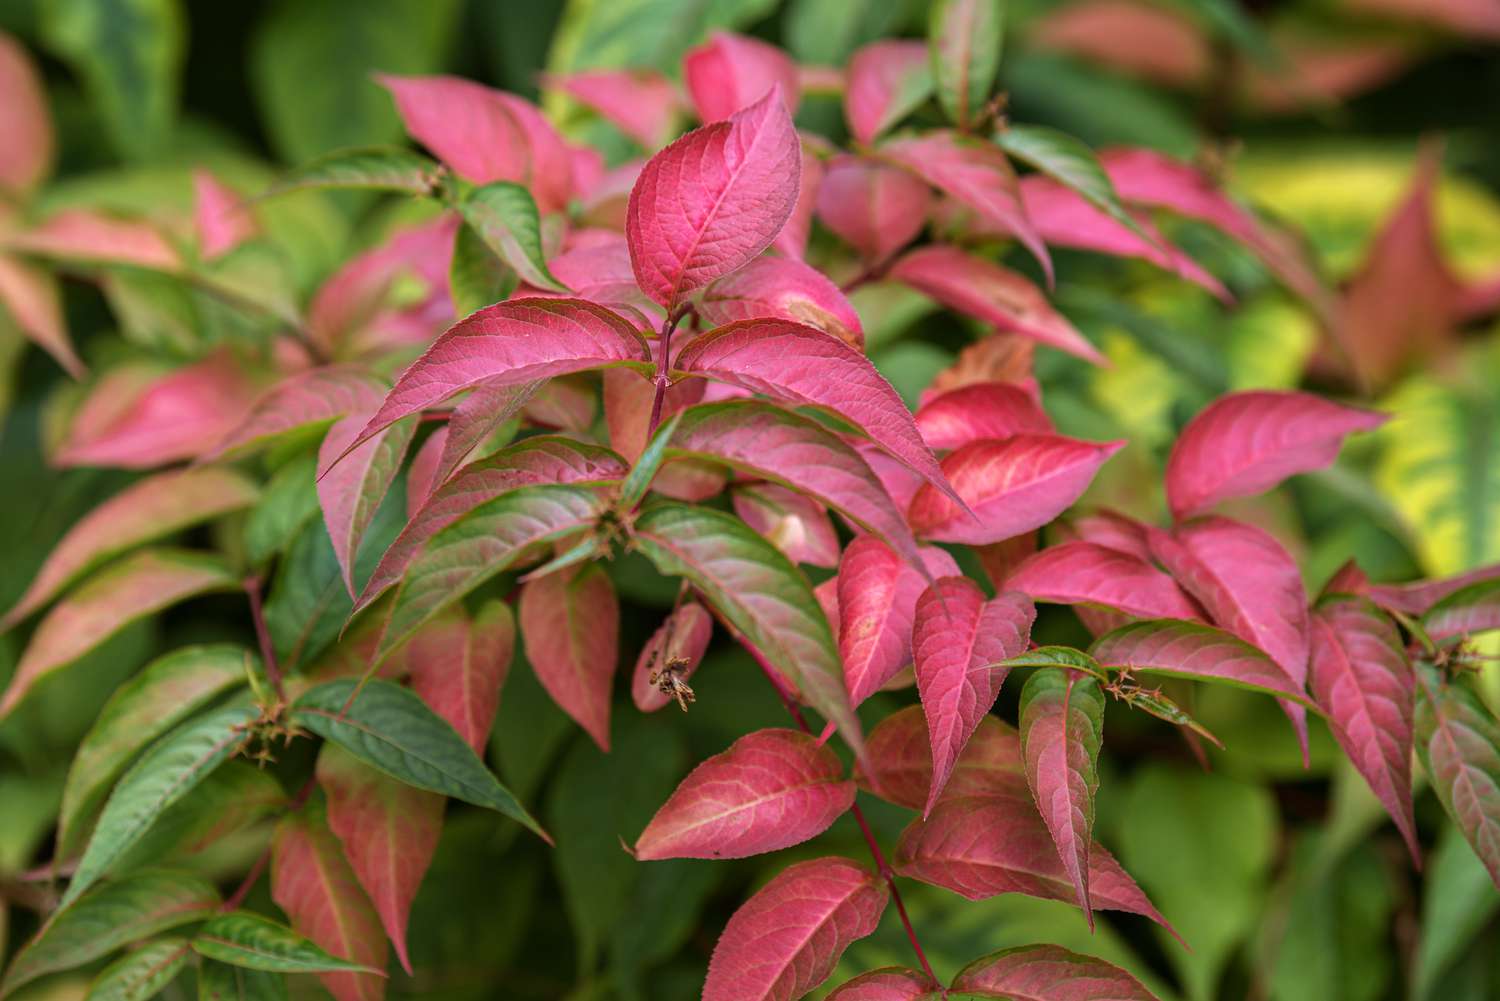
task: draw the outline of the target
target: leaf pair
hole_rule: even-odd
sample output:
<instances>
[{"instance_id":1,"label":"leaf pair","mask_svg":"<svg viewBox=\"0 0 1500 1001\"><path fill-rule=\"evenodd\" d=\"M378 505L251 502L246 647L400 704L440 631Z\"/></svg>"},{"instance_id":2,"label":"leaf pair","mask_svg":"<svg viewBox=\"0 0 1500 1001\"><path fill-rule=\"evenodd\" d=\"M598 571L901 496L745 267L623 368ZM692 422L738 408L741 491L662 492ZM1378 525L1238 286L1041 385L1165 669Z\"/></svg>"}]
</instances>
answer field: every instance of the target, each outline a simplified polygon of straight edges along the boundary
<instances>
[{"instance_id":1,"label":"leaf pair","mask_svg":"<svg viewBox=\"0 0 1500 1001\"><path fill-rule=\"evenodd\" d=\"M923 972L893 968L872 971L849 981L829 995L829 1001L940 1001L944 998L963 999L996 999L1000 1001L1155 1001L1155 996L1126 971L1096 958L1051 945L1033 945L1001 950L963 967L946 991Z\"/></svg>"}]
</instances>

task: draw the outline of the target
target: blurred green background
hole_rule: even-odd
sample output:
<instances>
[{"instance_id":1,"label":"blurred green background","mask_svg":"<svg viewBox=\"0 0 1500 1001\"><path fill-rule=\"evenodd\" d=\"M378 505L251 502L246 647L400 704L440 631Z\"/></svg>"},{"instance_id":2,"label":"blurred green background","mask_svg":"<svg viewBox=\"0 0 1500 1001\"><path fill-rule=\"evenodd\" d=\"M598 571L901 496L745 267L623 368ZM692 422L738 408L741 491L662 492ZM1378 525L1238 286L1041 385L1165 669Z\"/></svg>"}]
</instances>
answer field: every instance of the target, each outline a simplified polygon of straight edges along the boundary
<instances>
[{"instance_id":1,"label":"blurred green background","mask_svg":"<svg viewBox=\"0 0 1500 1001\"><path fill-rule=\"evenodd\" d=\"M450 72L535 97L542 71L649 65L676 75L681 53L719 27L778 41L805 64L841 64L856 47L881 36L923 34L927 10L916 0L0 0L0 27L23 40L44 67L59 140L58 169L37 210L80 204L172 220L189 212L191 168L204 164L242 191L269 184L279 168L342 146L403 142L398 117L370 74ZM1012 895L974 904L922 885L908 888L913 916L942 976L983 952L1030 941L1057 941L1133 968L1164 998L1301 1001L1500 998L1500 896L1430 794L1417 800L1424 840L1436 847L1418 876L1367 788L1315 727L1312 769L1303 772L1289 730L1271 701L1211 689L1193 710L1230 747L1205 772L1172 733L1112 710L1101 763L1100 834L1195 947L1186 954L1141 920L1107 917L1092 938L1074 907ZM1001 75L1012 118L1064 128L1095 145L1144 145L1215 164L1238 195L1305 234L1333 283L1350 277L1411 181L1419 138L1442 135L1444 172L1437 201L1438 243L1453 269L1473 281L1500 273L1500 16L1493 2L1377 5L1356 0L1133 0L1091 5L1169 18L1191 45L1156 47L1133 29L1069 31L1079 3L1012 2ZM746 892L795 856L864 852L848 817L821 839L766 862L634 864L621 850L692 764L756 726L783 724L781 708L743 656L725 645L710 653L692 713L617 714L614 753L603 757L548 701L523 665L511 670L491 759L559 839L555 853L480 813L454 809L411 921L416 978L392 977L391 997L693 999L718 930ZM1170 235L1233 285L1233 307L1148 267L1060 252L1057 303L1115 363L1100 371L1051 354L1037 361L1048 408L1065 434L1132 439L1090 497L1158 520L1161 459L1178 427L1212 397L1232 388L1305 385L1345 394L1356 388L1319 367L1317 321L1243 253L1204 227L1176 223ZM1331 469L1243 507L1297 550L1313 592L1352 554L1375 579L1400 580L1500 561L1500 334L1491 315L1452 335L1413 323L1414 363L1365 391L1396 418ZM0 728L0 899L17 900L16 874L45 860L63 772L79 737L114 686L157 652L195 640L247 637L241 600L224 597L130 628ZM63 530L129 479L123 472L48 469L40 446L67 379L0 316L0 607L12 604ZM301 194L265 206L267 228L286 251L302 295L410 209L364 196ZM972 333L911 295L876 285L857 296L875 361L910 401ZM67 315L83 356L96 366L143 348L92 287L69 283ZM628 559L611 567L626 600L624 653L630 659L659 619L663 582ZM572 133L598 143L614 161L633 154L627 139L554 95L545 105ZM905 942L891 913L877 935L850 950L840 973L907 961ZM798 123L840 142L845 135L837 96L809 96ZM259 846L252 836L193 860L215 874L239 872ZM11 949L36 927L28 910L0 906L0 950ZM86 976L34 984L22 998L80 997ZM1038 627L1044 639L1081 638L1072 614L1050 609ZM1333 97L1313 101L1284 87L1294 62ZM890 845L905 816L870 801L882 840ZM11 671L23 637L0 635L0 679ZM148 344L162 358L192 357L200 342ZM866 704L873 720L909 698L890 694ZM998 711L1014 718L1014 689Z\"/></svg>"}]
</instances>

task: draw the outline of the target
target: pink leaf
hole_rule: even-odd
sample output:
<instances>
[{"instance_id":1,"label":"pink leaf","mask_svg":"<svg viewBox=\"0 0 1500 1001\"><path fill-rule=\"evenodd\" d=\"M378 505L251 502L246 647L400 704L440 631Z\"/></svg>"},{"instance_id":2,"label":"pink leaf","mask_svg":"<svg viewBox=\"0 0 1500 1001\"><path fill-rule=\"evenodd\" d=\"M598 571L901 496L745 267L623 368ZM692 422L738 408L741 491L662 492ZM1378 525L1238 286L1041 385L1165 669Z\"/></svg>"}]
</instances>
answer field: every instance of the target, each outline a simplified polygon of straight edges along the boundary
<instances>
[{"instance_id":1,"label":"pink leaf","mask_svg":"<svg viewBox=\"0 0 1500 1001\"><path fill-rule=\"evenodd\" d=\"M800 844L823 832L854 803L855 787L834 752L802 732L785 729L763 729L740 738L730 748L696 766L653 817L634 847L638 860L677 858L744 858Z\"/></svg>"},{"instance_id":2,"label":"pink leaf","mask_svg":"<svg viewBox=\"0 0 1500 1001\"><path fill-rule=\"evenodd\" d=\"M597 407L597 383L586 374L574 374L543 381L522 408L522 416L531 425L585 436L593 428Z\"/></svg>"},{"instance_id":3,"label":"pink leaf","mask_svg":"<svg viewBox=\"0 0 1500 1001\"><path fill-rule=\"evenodd\" d=\"M1015 1001L1157 1001L1154 995L1129 973L1106 962L1053 945L1033 945L1004 950L971 963L954 978L952 990L957 993L971 992L984 997L1002 997Z\"/></svg>"},{"instance_id":4,"label":"pink leaf","mask_svg":"<svg viewBox=\"0 0 1500 1001\"><path fill-rule=\"evenodd\" d=\"M429 435L414 455L408 470L406 489L406 515L408 522L412 518L430 496L435 486L439 461L445 449L448 436L448 428L445 424Z\"/></svg>"},{"instance_id":5,"label":"pink leaf","mask_svg":"<svg viewBox=\"0 0 1500 1001\"><path fill-rule=\"evenodd\" d=\"M268 445L290 432L330 423L350 413L369 410L380 403L383 385L372 376L352 366L327 366L298 373L278 383L258 398L241 421L235 426L203 456L204 461L239 458Z\"/></svg>"},{"instance_id":6,"label":"pink leaf","mask_svg":"<svg viewBox=\"0 0 1500 1001\"><path fill-rule=\"evenodd\" d=\"M858 775L863 788L898 806L921 811L929 795L933 773L929 731L921 706L909 706L888 716L869 734L867 759L875 770ZM946 800L993 793L997 787L1025 794L1025 766L1017 730L992 715L985 715L958 759L940 798Z\"/></svg>"},{"instance_id":7,"label":"pink leaf","mask_svg":"<svg viewBox=\"0 0 1500 1001\"><path fill-rule=\"evenodd\" d=\"M815 501L802 494L776 484L753 484L738 487L732 492L733 509L750 527L768 539L793 562L826 567L833 567L839 561L839 542L837 533L825 509Z\"/></svg>"},{"instance_id":8,"label":"pink leaf","mask_svg":"<svg viewBox=\"0 0 1500 1001\"><path fill-rule=\"evenodd\" d=\"M1243 391L1218 398L1192 419L1179 435L1167 463L1165 475L1167 497L1175 517L1182 518L1204 512L1223 500L1262 493L1294 474L1325 468L1333 463L1345 437L1352 432L1371 430L1383 424L1386 416L1341 405L1309 394L1286 391Z\"/></svg>"},{"instance_id":9,"label":"pink leaf","mask_svg":"<svg viewBox=\"0 0 1500 1001\"><path fill-rule=\"evenodd\" d=\"M1033 374L1034 342L1009 333L994 332L963 348L954 363L939 373L922 395L921 402L925 404L939 394L978 383L998 382L1017 385L1035 395L1039 395Z\"/></svg>"},{"instance_id":10,"label":"pink leaf","mask_svg":"<svg viewBox=\"0 0 1500 1001\"><path fill-rule=\"evenodd\" d=\"M1022 243L1042 267L1049 285L1053 282L1053 267L1043 239L1029 218L1029 207L1023 204L1016 176L1004 152L994 145L949 131L935 131L918 138L903 138L887 144L881 150L882 155L911 171L945 194L991 223L1002 228Z\"/></svg>"},{"instance_id":11,"label":"pink leaf","mask_svg":"<svg viewBox=\"0 0 1500 1001\"><path fill-rule=\"evenodd\" d=\"M542 213L564 210L572 193L572 162L567 146L537 108L519 97L452 76L403 77L377 73L376 79L391 92L408 132L461 175L478 184L504 180L521 184L531 191Z\"/></svg>"},{"instance_id":12,"label":"pink leaf","mask_svg":"<svg viewBox=\"0 0 1500 1001\"><path fill-rule=\"evenodd\" d=\"M808 148L808 141L804 139L801 157L801 170L798 195L792 211L783 227L772 242L772 248L786 258L799 261L804 258L811 230L812 221L825 171L822 159Z\"/></svg>"},{"instance_id":13,"label":"pink leaf","mask_svg":"<svg viewBox=\"0 0 1500 1001\"><path fill-rule=\"evenodd\" d=\"M414 634L403 655L411 671L411 687L434 711L450 723L481 757L494 722L501 692L513 657L516 631L514 615L506 604L491 600L471 620L466 614L440 619Z\"/></svg>"},{"instance_id":14,"label":"pink leaf","mask_svg":"<svg viewBox=\"0 0 1500 1001\"><path fill-rule=\"evenodd\" d=\"M642 290L669 311L675 308L686 294L748 263L768 247L790 216L799 192L801 146L783 101L774 90L728 119L700 128L680 138L648 161L631 193L626 226L634 272Z\"/></svg>"},{"instance_id":15,"label":"pink leaf","mask_svg":"<svg viewBox=\"0 0 1500 1001\"><path fill-rule=\"evenodd\" d=\"M432 537L473 509L508 492L524 486L547 483L578 484L618 482L629 470L617 454L601 447L552 436L533 436L468 466L436 490L388 548L355 603L355 612L367 606L386 590L397 582Z\"/></svg>"},{"instance_id":16,"label":"pink leaf","mask_svg":"<svg viewBox=\"0 0 1500 1001\"><path fill-rule=\"evenodd\" d=\"M801 262L784 258L761 257L708 286L698 304L699 315L709 324L720 325L739 320L779 318L814 327L838 338L857 350L863 351L864 336L859 316L841 290L818 271Z\"/></svg>"},{"instance_id":17,"label":"pink leaf","mask_svg":"<svg viewBox=\"0 0 1500 1001\"><path fill-rule=\"evenodd\" d=\"M915 417L917 425L929 447L938 450L953 450L981 439L1000 439L1019 434L1048 434L1054 432L1051 421L1031 394L1017 385L1002 383L976 383L935 396L922 404Z\"/></svg>"},{"instance_id":18,"label":"pink leaf","mask_svg":"<svg viewBox=\"0 0 1500 1001\"><path fill-rule=\"evenodd\" d=\"M927 185L906 171L877 162L849 155L839 155L831 161L818 191L816 214L826 227L853 247L870 264L882 263L916 237L926 224L932 205L932 194Z\"/></svg>"},{"instance_id":19,"label":"pink leaf","mask_svg":"<svg viewBox=\"0 0 1500 1001\"><path fill-rule=\"evenodd\" d=\"M947 482L898 394L866 358L836 339L808 327L784 321L762 320L731 323L691 341L674 362L683 374L704 376L797 405L813 406L829 410L855 425L880 447L935 484L947 489Z\"/></svg>"},{"instance_id":20,"label":"pink leaf","mask_svg":"<svg viewBox=\"0 0 1500 1001\"><path fill-rule=\"evenodd\" d=\"M637 286L628 243L622 235L610 234L608 238L572 248L548 262L554 276L575 290L576 296L607 307L638 328L652 333L657 329L662 313L661 308ZM538 294L534 289L519 289L515 297Z\"/></svg>"},{"instance_id":21,"label":"pink leaf","mask_svg":"<svg viewBox=\"0 0 1500 1001\"><path fill-rule=\"evenodd\" d=\"M799 97L797 65L781 49L763 41L734 33L714 32L709 41L687 53L683 61L683 80L700 121L707 123L720 121L760 100L777 87L789 116L795 113Z\"/></svg>"},{"instance_id":22,"label":"pink leaf","mask_svg":"<svg viewBox=\"0 0 1500 1001\"><path fill-rule=\"evenodd\" d=\"M540 383L509 384L502 379L494 383L480 383L456 404L447 424L441 452L432 473L431 485L434 490L448 481L459 467L498 429L517 414L533 396Z\"/></svg>"},{"instance_id":23,"label":"pink leaf","mask_svg":"<svg viewBox=\"0 0 1500 1001\"><path fill-rule=\"evenodd\" d=\"M341 843L346 860L375 909L403 967L409 974L412 969L406 946L408 917L417 891L436 850L442 827L445 797L415 788L384 774L331 742L325 742L317 758L317 781L327 797L327 824Z\"/></svg>"},{"instance_id":24,"label":"pink leaf","mask_svg":"<svg viewBox=\"0 0 1500 1001\"><path fill-rule=\"evenodd\" d=\"M1048 547L1025 561L1004 583L1005 588L1022 591L1036 600L1074 605L1083 604L1102 606L1138 618L1200 619L1198 610L1172 579L1152 564L1134 555L1091 542L1077 541Z\"/></svg>"},{"instance_id":25,"label":"pink leaf","mask_svg":"<svg viewBox=\"0 0 1500 1001\"><path fill-rule=\"evenodd\" d=\"M698 668L711 638L713 625L712 617L700 603L689 601L673 611L646 643L636 663L631 686L633 702L643 712L653 712L670 704ZM684 709L691 698L691 688L680 703Z\"/></svg>"},{"instance_id":26,"label":"pink leaf","mask_svg":"<svg viewBox=\"0 0 1500 1001\"><path fill-rule=\"evenodd\" d=\"M87 371L76 353L67 329L56 279L45 271L12 257L0 256L0 316L6 313L25 336L48 353L73 379L82 379ZM4 48L0 47L0 58Z\"/></svg>"},{"instance_id":27,"label":"pink leaf","mask_svg":"<svg viewBox=\"0 0 1500 1001\"><path fill-rule=\"evenodd\" d=\"M655 392L652 382L627 369L612 369L603 373L603 402L610 443L616 452L632 463L638 459L647 442L651 413ZM665 395L662 412L662 422L700 402L707 384L702 380L683 380L670 386Z\"/></svg>"},{"instance_id":28,"label":"pink leaf","mask_svg":"<svg viewBox=\"0 0 1500 1001\"><path fill-rule=\"evenodd\" d=\"M365 424L370 411L354 412L343 418L330 429L319 447L316 487L320 505L346 587L352 597L356 594L353 576L354 563L366 530L399 471L416 427L410 419L389 426L345 454L345 449Z\"/></svg>"},{"instance_id":29,"label":"pink leaf","mask_svg":"<svg viewBox=\"0 0 1500 1001\"><path fill-rule=\"evenodd\" d=\"M837 581L839 616L838 643L851 704L857 706L894 677L912 658L912 629L918 600L926 589L929 580L882 541L872 536L861 536L849 544L840 560ZM958 576L958 566L946 552L936 547L922 550L926 571L933 577Z\"/></svg>"},{"instance_id":30,"label":"pink leaf","mask_svg":"<svg viewBox=\"0 0 1500 1001\"><path fill-rule=\"evenodd\" d=\"M611 580L597 563L578 569L566 569L526 582L521 590L519 615L526 655L537 677L554 701L594 739L601 749L608 752L612 683L618 661L619 605Z\"/></svg>"},{"instance_id":31,"label":"pink leaf","mask_svg":"<svg viewBox=\"0 0 1500 1001\"><path fill-rule=\"evenodd\" d=\"M913 499L907 516L915 534L939 541L980 545L1000 541L1043 526L1058 516L1082 495L1103 463L1126 442L1092 443L1050 434L1023 434L1000 440L979 440L957 449L942 460L942 471L974 515L926 484Z\"/></svg>"},{"instance_id":32,"label":"pink leaf","mask_svg":"<svg viewBox=\"0 0 1500 1001\"><path fill-rule=\"evenodd\" d=\"M558 89L589 106L647 150L654 150L664 143L672 132L680 100L670 81L654 70L596 70L544 77L544 84Z\"/></svg>"},{"instance_id":33,"label":"pink leaf","mask_svg":"<svg viewBox=\"0 0 1500 1001\"><path fill-rule=\"evenodd\" d=\"M81 518L53 548L24 595L0 622L0 628L9 628L54 598L83 572L132 547L253 504L258 494L252 481L229 469L191 469L161 473L138 481Z\"/></svg>"},{"instance_id":34,"label":"pink leaf","mask_svg":"<svg viewBox=\"0 0 1500 1001\"><path fill-rule=\"evenodd\" d=\"M379 916L364 893L320 811L307 808L289 815L277 825L272 851L270 878L272 900L287 914L293 928L333 954L380 970L386 966L388 947ZM318 977L337 1001L381 1001L384 996L384 979L373 974L325 973Z\"/></svg>"},{"instance_id":35,"label":"pink leaf","mask_svg":"<svg viewBox=\"0 0 1500 1001\"><path fill-rule=\"evenodd\" d=\"M1445 29L1458 36L1500 39L1500 13L1484 0L1345 0L1344 6L1352 13L1371 14L1409 22L1424 22Z\"/></svg>"},{"instance_id":36,"label":"pink leaf","mask_svg":"<svg viewBox=\"0 0 1500 1001\"><path fill-rule=\"evenodd\" d=\"M930 814L971 734L992 707L1009 669L999 663L1025 650L1035 613L1029 599L1017 592L1007 592L988 602L976 584L966 578L952 576L939 579L924 592L916 604L912 641L918 689L931 737L933 780L924 811Z\"/></svg>"},{"instance_id":37,"label":"pink leaf","mask_svg":"<svg viewBox=\"0 0 1500 1001\"><path fill-rule=\"evenodd\" d=\"M1373 585L1368 588L1372 600L1382 607L1412 615L1420 615L1426 612L1439 601L1451 594L1470 585L1493 579L1500 578L1500 564L1494 564L1450 577L1427 581L1419 581L1396 585ZM1329 590L1334 587L1330 581Z\"/></svg>"},{"instance_id":38,"label":"pink leaf","mask_svg":"<svg viewBox=\"0 0 1500 1001\"><path fill-rule=\"evenodd\" d=\"M52 165L55 143L48 102L40 72L22 45L9 34L0 33L0 93L7 95L0 105L0 187L16 195L28 194L49 173Z\"/></svg>"},{"instance_id":39,"label":"pink leaf","mask_svg":"<svg viewBox=\"0 0 1500 1001\"><path fill-rule=\"evenodd\" d=\"M1149 543L1150 527L1126 515L1106 508L1071 520L1064 527L1079 540L1092 543L1130 555L1149 563L1155 559Z\"/></svg>"},{"instance_id":40,"label":"pink leaf","mask_svg":"<svg viewBox=\"0 0 1500 1001\"><path fill-rule=\"evenodd\" d=\"M1326 715L1335 738L1393 819L1419 866L1421 858L1413 811L1410 762L1413 749L1413 722L1416 680L1397 631L1389 619L1366 600L1351 598L1322 603L1311 619L1312 653L1310 679L1314 699Z\"/></svg>"},{"instance_id":41,"label":"pink leaf","mask_svg":"<svg viewBox=\"0 0 1500 1001\"><path fill-rule=\"evenodd\" d=\"M242 197L223 185L207 170L200 169L193 172L194 199L194 226L198 240L200 254L207 261L225 254L256 235L258 227Z\"/></svg>"},{"instance_id":42,"label":"pink leaf","mask_svg":"<svg viewBox=\"0 0 1500 1001\"><path fill-rule=\"evenodd\" d=\"M16 249L42 256L94 264L120 264L164 271L178 271L183 263L179 254L160 232L149 223L115 218L85 209L66 209L53 215L38 227L21 232L5 234L0 240Z\"/></svg>"},{"instance_id":43,"label":"pink leaf","mask_svg":"<svg viewBox=\"0 0 1500 1001\"><path fill-rule=\"evenodd\" d=\"M941 1001L944 995L943 988L924 973L892 967L876 970L859 976L847 982L829 995L827 1001Z\"/></svg>"},{"instance_id":44,"label":"pink leaf","mask_svg":"<svg viewBox=\"0 0 1500 1001\"><path fill-rule=\"evenodd\" d=\"M1090 650L1095 659L1107 667L1220 681L1289 698L1305 704L1307 699L1302 686L1266 654L1229 633L1206 625L1174 620L1154 620L1128 624L1100 638Z\"/></svg>"},{"instance_id":45,"label":"pink leaf","mask_svg":"<svg viewBox=\"0 0 1500 1001\"><path fill-rule=\"evenodd\" d=\"M868 44L854 53L847 67L844 109L851 135L859 144L868 144L909 114L931 94L933 84L926 42L889 40Z\"/></svg>"},{"instance_id":46,"label":"pink leaf","mask_svg":"<svg viewBox=\"0 0 1500 1001\"><path fill-rule=\"evenodd\" d=\"M648 370L651 352L640 334L609 310L582 300L530 298L491 305L455 324L400 376L384 403L350 447L354 447L396 421L482 383L492 387L515 385L578 371L623 365Z\"/></svg>"},{"instance_id":47,"label":"pink leaf","mask_svg":"<svg viewBox=\"0 0 1500 1001\"><path fill-rule=\"evenodd\" d=\"M796 864L781 872L737 910L727 924L712 954L702 1001L796 1001L827 978L848 945L874 931L888 899L888 885L875 874L847 859L829 857Z\"/></svg>"},{"instance_id":48,"label":"pink leaf","mask_svg":"<svg viewBox=\"0 0 1500 1001\"><path fill-rule=\"evenodd\" d=\"M1187 12L1126 0L1091 0L1053 9L1036 21L1031 42L1040 49L1068 52L1099 65L1170 86L1193 86L1207 77L1214 56L1206 38Z\"/></svg>"},{"instance_id":49,"label":"pink leaf","mask_svg":"<svg viewBox=\"0 0 1500 1001\"><path fill-rule=\"evenodd\" d=\"M1021 274L951 246L931 245L907 253L892 266L888 277L904 283L948 307L1009 332L1038 341L1099 365L1107 362L1097 349L1048 303L1043 292Z\"/></svg>"}]
</instances>

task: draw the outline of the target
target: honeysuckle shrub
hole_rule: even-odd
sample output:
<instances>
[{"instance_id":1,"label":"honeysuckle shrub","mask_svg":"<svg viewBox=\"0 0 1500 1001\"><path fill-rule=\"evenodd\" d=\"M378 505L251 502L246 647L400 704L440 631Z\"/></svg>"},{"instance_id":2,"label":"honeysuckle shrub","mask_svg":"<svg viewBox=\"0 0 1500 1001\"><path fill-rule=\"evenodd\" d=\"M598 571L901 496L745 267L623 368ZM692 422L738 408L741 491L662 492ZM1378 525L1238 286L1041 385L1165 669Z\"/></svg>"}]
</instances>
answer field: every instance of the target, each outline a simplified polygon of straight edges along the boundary
<instances>
[{"instance_id":1,"label":"honeysuckle shrub","mask_svg":"<svg viewBox=\"0 0 1500 1001\"><path fill-rule=\"evenodd\" d=\"M789 5L782 49L765 3L566 4L535 101L440 69L460 5L282 4L258 24L248 50L269 136L291 165L271 171L174 122L183 13L168 0L60 0L13 25L48 54L0 34L0 312L14 384L4 447L9 500L0 880L5 997L703 998L707 1001L1484 997L1499 984L1500 742L1493 669L1500 618L1500 359L1493 334L1500 213L1483 190L1445 176L1439 136L1397 161L1236 152L1233 117L1314 112L1443 52L1445 31L1479 47L1500 33L1485 5L1347 4L1431 21L1421 43L1355 35L1313 46L1290 18L1259 19L1233 5L943 0L909 11L814 0ZM1201 149L1191 158L1141 105L1154 91L1099 85L1099 66L1199 96ZM130 167L98 170L75 137L73 73L92 103L90 125ZM531 18L476 2L465 22L501 34ZM1385 185L1379 224L1350 235L1362 189Z\"/></svg>"}]
</instances>

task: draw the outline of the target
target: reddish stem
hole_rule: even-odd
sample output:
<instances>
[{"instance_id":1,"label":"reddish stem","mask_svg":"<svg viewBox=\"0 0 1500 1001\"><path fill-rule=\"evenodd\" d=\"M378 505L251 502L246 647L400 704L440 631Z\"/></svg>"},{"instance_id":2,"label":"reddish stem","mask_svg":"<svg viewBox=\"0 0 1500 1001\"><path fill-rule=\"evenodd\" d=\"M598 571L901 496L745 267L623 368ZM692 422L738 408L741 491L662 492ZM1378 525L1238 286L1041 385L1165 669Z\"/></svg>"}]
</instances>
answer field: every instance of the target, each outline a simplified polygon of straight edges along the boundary
<instances>
[{"instance_id":1,"label":"reddish stem","mask_svg":"<svg viewBox=\"0 0 1500 1001\"><path fill-rule=\"evenodd\" d=\"M243 586L248 598L255 630L267 677L279 698L284 697L281 673L275 655L273 645L265 619L261 595L261 582L259 577L252 576L245 579Z\"/></svg>"},{"instance_id":2,"label":"reddish stem","mask_svg":"<svg viewBox=\"0 0 1500 1001\"><path fill-rule=\"evenodd\" d=\"M237 909L266 870L272 854L272 846L268 845L253 864L250 870L231 896L227 898L221 907L222 912L227 913ZM310 795L316 780L315 775L308 778L289 803L286 812L290 814L299 811L305 804Z\"/></svg>"},{"instance_id":3,"label":"reddish stem","mask_svg":"<svg viewBox=\"0 0 1500 1001\"><path fill-rule=\"evenodd\" d=\"M655 392L647 434L648 441L655 433L660 423L663 412L665 394L670 386L669 378L671 337L681 320L695 311L690 304L685 304L672 312L664 322L661 333L662 347L660 360L654 380Z\"/></svg>"}]
</instances>

